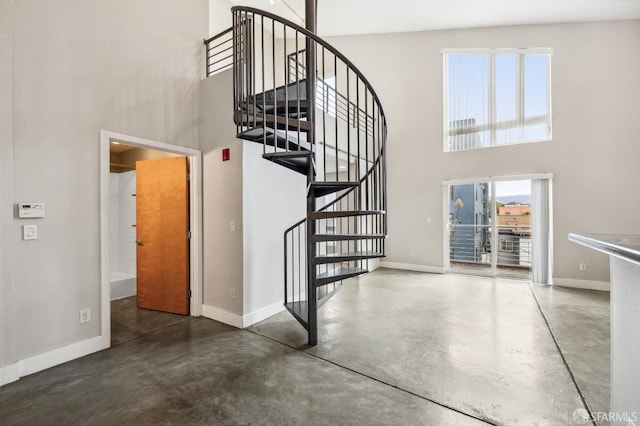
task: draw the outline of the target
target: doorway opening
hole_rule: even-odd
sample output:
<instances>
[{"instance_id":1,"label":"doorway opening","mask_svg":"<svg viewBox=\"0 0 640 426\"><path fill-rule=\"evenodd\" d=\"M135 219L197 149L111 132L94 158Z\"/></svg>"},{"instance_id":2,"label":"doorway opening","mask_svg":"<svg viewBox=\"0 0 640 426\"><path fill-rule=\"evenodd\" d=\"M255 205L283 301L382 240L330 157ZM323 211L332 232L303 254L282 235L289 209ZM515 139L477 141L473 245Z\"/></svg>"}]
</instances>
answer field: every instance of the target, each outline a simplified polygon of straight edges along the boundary
<instances>
[{"instance_id":1,"label":"doorway opening","mask_svg":"<svg viewBox=\"0 0 640 426\"><path fill-rule=\"evenodd\" d=\"M544 266L544 272L548 270L550 243L548 236L551 232L549 191L532 190L540 187L539 182L544 181L548 189L550 177L545 175L541 177L528 177L490 178L445 182L445 264L448 272L488 276L494 276L532 280L536 266ZM536 238L541 244L534 245ZM536 280L543 280L537 276Z\"/></svg>"},{"instance_id":2,"label":"doorway opening","mask_svg":"<svg viewBox=\"0 0 640 426\"><path fill-rule=\"evenodd\" d=\"M169 312L200 316L202 307L202 275L201 152L196 150L101 130L100 144L101 156L101 308L102 347L106 348L112 346L112 325L115 331L122 329L119 325L122 321L144 319L155 326L186 319L165 312ZM167 271L175 274L163 284L155 274L171 262L180 266ZM132 336L114 336L116 343L127 340ZM151 262L158 262L157 256L166 256L155 268ZM112 307L122 318L112 319ZM156 226L156 235L150 234L150 226ZM172 241L178 248L166 249ZM182 206L170 212L176 203ZM144 312L138 307L156 310ZM151 211L148 221L143 215ZM158 175L153 176L154 170L160 170ZM148 327L144 324L139 324L143 330ZM165 186L157 186L167 179Z\"/></svg>"}]
</instances>

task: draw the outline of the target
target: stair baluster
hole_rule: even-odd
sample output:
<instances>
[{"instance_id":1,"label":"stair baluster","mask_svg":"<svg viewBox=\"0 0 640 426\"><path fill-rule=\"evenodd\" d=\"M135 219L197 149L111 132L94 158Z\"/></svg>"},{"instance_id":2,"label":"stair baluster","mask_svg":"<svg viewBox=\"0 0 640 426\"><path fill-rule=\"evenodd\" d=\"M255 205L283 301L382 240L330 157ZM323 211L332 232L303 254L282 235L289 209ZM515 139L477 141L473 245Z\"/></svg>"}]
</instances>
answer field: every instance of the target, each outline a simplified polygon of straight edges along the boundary
<instances>
[{"instance_id":1,"label":"stair baluster","mask_svg":"<svg viewBox=\"0 0 640 426\"><path fill-rule=\"evenodd\" d=\"M307 330L309 345L317 344L317 309L340 289L343 280L368 272L370 260L384 257L387 229L386 206L386 147L387 131L385 115L377 95L364 75L338 50L308 30L266 11L240 6L233 8L233 36L234 116L238 138L263 144L263 158L307 177L307 216L284 231L284 305ZM208 53L212 44L221 42L211 39L206 41ZM217 61L208 57L207 64Z\"/></svg>"}]
</instances>

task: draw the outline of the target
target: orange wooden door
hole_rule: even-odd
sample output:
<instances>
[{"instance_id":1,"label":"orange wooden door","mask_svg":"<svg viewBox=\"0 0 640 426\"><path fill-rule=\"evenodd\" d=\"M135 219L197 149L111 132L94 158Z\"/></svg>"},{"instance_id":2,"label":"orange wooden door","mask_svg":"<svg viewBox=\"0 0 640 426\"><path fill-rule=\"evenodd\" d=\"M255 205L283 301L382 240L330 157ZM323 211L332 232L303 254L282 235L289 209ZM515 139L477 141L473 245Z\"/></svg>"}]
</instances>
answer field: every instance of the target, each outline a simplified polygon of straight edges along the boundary
<instances>
[{"instance_id":1,"label":"orange wooden door","mask_svg":"<svg viewBox=\"0 0 640 426\"><path fill-rule=\"evenodd\" d=\"M137 307L187 315L189 311L189 242L187 234L189 229L188 163L186 156L153 160L136 161L136 214L137 256Z\"/></svg>"}]
</instances>

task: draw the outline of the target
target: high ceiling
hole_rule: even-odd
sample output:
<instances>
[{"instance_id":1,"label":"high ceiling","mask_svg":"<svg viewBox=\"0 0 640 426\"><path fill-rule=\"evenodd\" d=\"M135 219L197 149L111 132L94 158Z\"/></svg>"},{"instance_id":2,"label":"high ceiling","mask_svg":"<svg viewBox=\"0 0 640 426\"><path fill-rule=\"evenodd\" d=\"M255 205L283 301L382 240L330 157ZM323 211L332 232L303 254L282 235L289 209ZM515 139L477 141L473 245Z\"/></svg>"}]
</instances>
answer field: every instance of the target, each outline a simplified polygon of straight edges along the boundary
<instances>
[{"instance_id":1,"label":"high ceiling","mask_svg":"<svg viewBox=\"0 0 640 426\"><path fill-rule=\"evenodd\" d=\"M318 32L321 36L399 32L446 29L549 23L581 22L640 18L640 0L444 0L318 0ZM231 4L248 6L270 11L300 24L304 13L304 0L230 0Z\"/></svg>"}]
</instances>

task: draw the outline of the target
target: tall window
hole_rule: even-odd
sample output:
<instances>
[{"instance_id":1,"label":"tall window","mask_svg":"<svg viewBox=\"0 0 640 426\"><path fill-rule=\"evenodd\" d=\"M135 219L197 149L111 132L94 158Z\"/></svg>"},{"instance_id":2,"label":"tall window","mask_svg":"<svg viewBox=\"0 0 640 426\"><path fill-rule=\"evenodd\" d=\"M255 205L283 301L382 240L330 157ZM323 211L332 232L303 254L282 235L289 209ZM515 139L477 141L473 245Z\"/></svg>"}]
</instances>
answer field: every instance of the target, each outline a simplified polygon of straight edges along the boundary
<instances>
[{"instance_id":1,"label":"tall window","mask_svg":"<svg viewBox=\"0 0 640 426\"><path fill-rule=\"evenodd\" d=\"M550 59L552 49L480 49L476 50L443 50L444 62L444 151L456 151L546 140L551 140Z\"/></svg>"}]
</instances>

